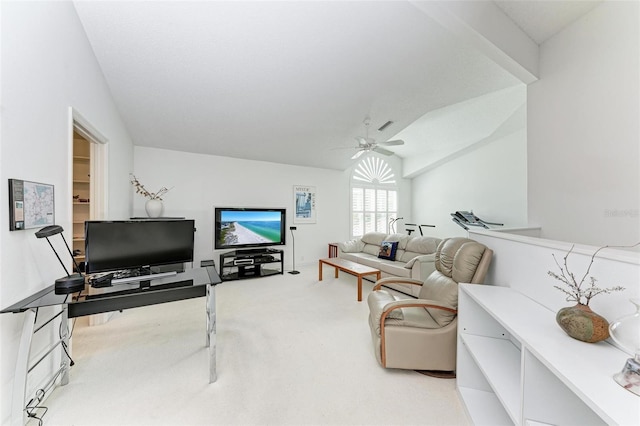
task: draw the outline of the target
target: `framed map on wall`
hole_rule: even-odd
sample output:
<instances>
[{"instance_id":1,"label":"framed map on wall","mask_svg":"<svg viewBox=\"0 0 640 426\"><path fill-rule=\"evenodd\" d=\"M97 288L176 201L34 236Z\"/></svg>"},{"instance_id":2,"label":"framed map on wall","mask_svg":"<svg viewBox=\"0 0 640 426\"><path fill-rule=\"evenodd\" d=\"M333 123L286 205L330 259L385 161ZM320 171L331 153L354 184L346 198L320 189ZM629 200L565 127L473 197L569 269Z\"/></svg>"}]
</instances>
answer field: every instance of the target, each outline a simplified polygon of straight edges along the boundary
<instances>
[{"instance_id":1,"label":"framed map on wall","mask_svg":"<svg viewBox=\"0 0 640 426\"><path fill-rule=\"evenodd\" d=\"M15 179L9 179L9 209L10 231L34 228L41 228L46 226L55 224L54 191L54 186L46 184Z\"/></svg>"}]
</instances>

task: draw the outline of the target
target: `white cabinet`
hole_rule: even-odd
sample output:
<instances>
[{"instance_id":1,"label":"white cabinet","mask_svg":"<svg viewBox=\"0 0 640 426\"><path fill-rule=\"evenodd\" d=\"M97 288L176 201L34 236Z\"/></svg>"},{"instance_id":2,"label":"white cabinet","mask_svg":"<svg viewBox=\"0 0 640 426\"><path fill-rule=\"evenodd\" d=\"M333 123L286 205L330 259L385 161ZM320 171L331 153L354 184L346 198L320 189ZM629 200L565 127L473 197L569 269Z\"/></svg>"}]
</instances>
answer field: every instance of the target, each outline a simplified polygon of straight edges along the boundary
<instances>
[{"instance_id":1,"label":"white cabinet","mask_svg":"<svg viewBox=\"0 0 640 426\"><path fill-rule=\"evenodd\" d=\"M591 344L575 340L566 335L555 322L555 313L511 288L461 283L459 296L457 370L457 385L460 396L473 423L479 425L538 425L543 424L566 425L586 425L605 424L640 425L640 398L620 387L611 377L622 368L629 356L606 342Z\"/></svg>"}]
</instances>

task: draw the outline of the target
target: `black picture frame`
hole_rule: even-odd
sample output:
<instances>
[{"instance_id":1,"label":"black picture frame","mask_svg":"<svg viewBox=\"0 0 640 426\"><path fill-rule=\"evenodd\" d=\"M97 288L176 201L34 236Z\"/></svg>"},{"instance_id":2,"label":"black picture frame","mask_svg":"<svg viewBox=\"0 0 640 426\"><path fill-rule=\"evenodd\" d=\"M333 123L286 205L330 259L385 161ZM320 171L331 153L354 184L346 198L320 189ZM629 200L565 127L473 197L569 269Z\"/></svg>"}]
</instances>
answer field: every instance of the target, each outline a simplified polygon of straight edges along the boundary
<instances>
[{"instance_id":1,"label":"black picture frame","mask_svg":"<svg viewBox=\"0 0 640 426\"><path fill-rule=\"evenodd\" d=\"M20 180L18 179L9 179L9 230L13 231L44 227L55 224L55 192L54 185L44 183Z\"/></svg>"}]
</instances>

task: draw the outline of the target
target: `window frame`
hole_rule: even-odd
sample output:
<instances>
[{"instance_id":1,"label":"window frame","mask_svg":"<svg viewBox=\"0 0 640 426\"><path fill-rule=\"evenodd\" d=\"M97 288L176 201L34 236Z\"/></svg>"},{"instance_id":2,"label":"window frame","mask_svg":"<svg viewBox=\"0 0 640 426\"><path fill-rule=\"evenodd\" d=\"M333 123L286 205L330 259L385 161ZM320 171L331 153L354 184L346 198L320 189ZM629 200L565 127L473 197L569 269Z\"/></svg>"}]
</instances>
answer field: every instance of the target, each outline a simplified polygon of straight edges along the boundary
<instances>
[{"instance_id":1,"label":"window frame","mask_svg":"<svg viewBox=\"0 0 640 426\"><path fill-rule=\"evenodd\" d=\"M360 238L364 233L371 231L389 233L389 223L391 219L397 217L400 200L400 196L393 167L383 159L376 157L366 157L355 166L351 174L350 183L350 233L352 239ZM372 203L373 209L367 209L367 190L374 190ZM362 209L355 210L356 190L362 190L362 198L359 203ZM384 191L385 199L385 209L380 209L378 203L380 191ZM362 233L356 234L356 215L361 214L361 225L357 227L362 229ZM395 209L389 209L389 194L395 195ZM373 228L367 226L367 214L372 215ZM384 215L382 222L375 217L380 214ZM367 166L362 166L366 162Z\"/></svg>"}]
</instances>

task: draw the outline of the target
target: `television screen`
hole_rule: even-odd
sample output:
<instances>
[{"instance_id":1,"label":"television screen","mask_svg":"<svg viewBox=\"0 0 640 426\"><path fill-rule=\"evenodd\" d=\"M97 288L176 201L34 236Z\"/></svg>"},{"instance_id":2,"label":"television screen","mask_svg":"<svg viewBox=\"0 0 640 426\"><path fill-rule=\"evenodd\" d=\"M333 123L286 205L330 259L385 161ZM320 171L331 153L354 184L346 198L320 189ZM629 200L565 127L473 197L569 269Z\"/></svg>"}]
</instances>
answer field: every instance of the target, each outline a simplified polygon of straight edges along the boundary
<instances>
[{"instance_id":1,"label":"television screen","mask_svg":"<svg viewBox=\"0 0 640 426\"><path fill-rule=\"evenodd\" d=\"M275 245L285 245L286 209L258 208L215 208L215 249L228 249L250 247L265 247Z\"/></svg>"},{"instance_id":2,"label":"television screen","mask_svg":"<svg viewBox=\"0 0 640 426\"><path fill-rule=\"evenodd\" d=\"M85 221L85 270L87 274L102 272L123 270L193 261L195 224L194 220L134 220L130 221Z\"/></svg>"}]
</instances>

